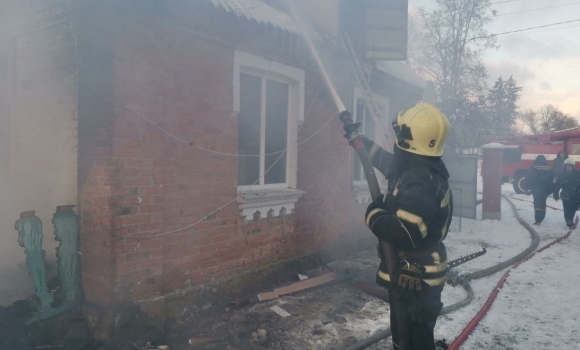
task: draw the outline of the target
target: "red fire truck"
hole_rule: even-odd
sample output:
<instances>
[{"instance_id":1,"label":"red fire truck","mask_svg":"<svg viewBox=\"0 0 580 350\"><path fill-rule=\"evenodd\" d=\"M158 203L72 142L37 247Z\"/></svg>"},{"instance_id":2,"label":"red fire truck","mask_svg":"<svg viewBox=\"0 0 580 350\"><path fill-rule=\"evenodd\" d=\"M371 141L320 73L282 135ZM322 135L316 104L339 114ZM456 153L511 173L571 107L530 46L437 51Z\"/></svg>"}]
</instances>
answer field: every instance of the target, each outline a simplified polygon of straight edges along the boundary
<instances>
[{"instance_id":1,"label":"red fire truck","mask_svg":"<svg viewBox=\"0 0 580 350\"><path fill-rule=\"evenodd\" d=\"M527 172L530 168L538 155L544 155L550 166L560 150L566 151L569 157L575 161L577 168L580 161L580 129L575 129L571 130L545 134L490 138L485 143L496 142L504 145L502 174L504 183L511 182L517 194L525 192L525 179Z\"/></svg>"}]
</instances>

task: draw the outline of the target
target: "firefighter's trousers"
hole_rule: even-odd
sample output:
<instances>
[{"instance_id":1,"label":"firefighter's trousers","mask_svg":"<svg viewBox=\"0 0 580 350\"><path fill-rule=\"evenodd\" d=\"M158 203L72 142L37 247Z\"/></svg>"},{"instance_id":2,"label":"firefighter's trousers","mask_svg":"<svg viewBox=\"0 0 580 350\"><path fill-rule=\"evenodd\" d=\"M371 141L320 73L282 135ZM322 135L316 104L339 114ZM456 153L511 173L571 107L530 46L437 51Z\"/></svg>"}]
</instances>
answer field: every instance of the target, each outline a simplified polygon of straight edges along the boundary
<instances>
[{"instance_id":1,"label":"firefighter's trousers","mask_svg":"<svg viewBox=\"0 0 580 350\"><path fill-rule=\"evenodd\" d=\"M575 214L578 209L580 202L580 200L576 199L562 199L563 206L564 212L564 216L566 223L566 225L570 226L573 225L574 219Z\"/></svg>"},{"instance_id":2,"label":"firefighter's trousers","mask_svg":"<svg viewBox=\"0 0 580 350\"><path fill-rule=\"evenodd\" d=\"M544 220L546 213L546 201L549 195L549 193L534 193L533 195L534 203L535 221L536 223L540 223Z\"/></svg>"},{"instance_id":3,"label":"firefighter's trousers","mask_svg":"<svg viewBox=\"0 0 580 350\"><path fill-rule=\"evenodd\" d=\"M404 315L403 319L407 320L409 330L410 342L410 350L435 350L434 328L438 317L443 305L441 301L441 294L445 285L431 287L423 284L421 292L412 297L403 298L402 302ZM391 312L390 316L392 335L394 350L398 349L399 340L397 331L398 329L397 316L393 311L392 303L390 303L390 308Z\"/></svg>"}]
</instances>

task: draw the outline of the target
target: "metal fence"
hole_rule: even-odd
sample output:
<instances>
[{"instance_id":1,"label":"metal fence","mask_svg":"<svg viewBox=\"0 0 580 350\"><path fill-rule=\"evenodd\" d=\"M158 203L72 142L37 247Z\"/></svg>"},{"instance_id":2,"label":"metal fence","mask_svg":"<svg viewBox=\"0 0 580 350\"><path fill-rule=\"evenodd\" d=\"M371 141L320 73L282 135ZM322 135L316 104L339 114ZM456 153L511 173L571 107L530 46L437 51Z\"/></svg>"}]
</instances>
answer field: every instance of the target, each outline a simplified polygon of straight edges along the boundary
<instances>
[{"instance_id":1,"label":"metal fence","mask_svg":"<svg viewBox=\"0 0 580 350\"><path fill-rule=\"evenodd\" d=\"M477 169L478 160L477 156L452 155L444 157L444 161L448 170L450 175L449 184L453 194L454 206L454 216L450 227L450 231L457 232L461 232L462 226L462 218L476 219L477 173Z\"/></svg>"},{"instance_id":2,"label":"metal fence","mask_svg":"<svg viewBox=\"0 0 580 350\"><path fill-rule=\"evenodd\" d=\"M461 211L455 211L449 229L450 232L461 232L462 224L462 218ZM459 188L453 188L452 186L451 190L453 195L454 203L454 208L463 208L463 189Z\"/></svg>"}]
</instances>

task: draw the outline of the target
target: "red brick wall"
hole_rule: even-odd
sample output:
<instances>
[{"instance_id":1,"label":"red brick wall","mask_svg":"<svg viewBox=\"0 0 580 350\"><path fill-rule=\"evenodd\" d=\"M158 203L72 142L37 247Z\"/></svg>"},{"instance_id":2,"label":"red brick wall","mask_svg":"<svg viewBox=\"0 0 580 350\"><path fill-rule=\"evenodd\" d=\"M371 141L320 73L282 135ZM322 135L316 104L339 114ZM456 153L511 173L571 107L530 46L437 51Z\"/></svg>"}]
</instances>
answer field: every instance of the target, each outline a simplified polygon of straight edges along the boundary
<instances>
[{"instance_id":1,"label":"red brick wall","mask_svg":"<svg viewBox=\"0 0 580 350\"><path fill-rule=\"evenodd\" d=\"M84 294L87 301L105 305L113 304L114 272L116 257L113 252L112 219L111 198L124 190L115 186L114 177L119 168L119 164L112 156L112 129L114 113L113 100L112 69L114 26L104 26L101 18L111 18L112 11L90 2L86 2L77 9L78 27L77 31L79 71L79 104L78 137L79 141L78 160L78 186L81 244L83 271L82 278Z\"/></svg>"},{"instance_id":2,"label":"red brick wall","mask_svg":"<svg viewBox=\"0 0 580 350\"><path fill-rule=\"evenodd\" d=\"M287 46L297 40L286 33L274 31L275 41L262 30L265 40L231 41L232 35L206 34L177 21L152 20L147 13L125 17L115 33L111 71L111 99L102 97L113 110L93 114L102 120L102 129L91 136L92 146L87 148L87 154L93 154L85 180L82 200L84 240L103 248L85 247L85 290L104 279L112 282L104 296L90 291L86 299L103 303L117 303L142 299L215 280L222 280L253 268L281 262L326 248L340 239L352 239L363 236L361 206L354 204L349 193L349 151L338 118L298 150L298 188L307 192L296 204L294 214L245 223L235 201L205 219L206 215L237 197L237 159L209 153L178 141L137 115L136 111L171 133L200 146L226 153L237 153L237 118L232 115L234 49L244 49L255 54L262 51L282 62L304 68ZM323 88L312 106L298 137L300 142L320 129L336 111L328 93ZM319 75L307 67L306 106L310 105L322 82ZM345 97L354 88L350 83L341 91ZM168 233L201 221L193 227Z\"/></svg>"}]
</instances>

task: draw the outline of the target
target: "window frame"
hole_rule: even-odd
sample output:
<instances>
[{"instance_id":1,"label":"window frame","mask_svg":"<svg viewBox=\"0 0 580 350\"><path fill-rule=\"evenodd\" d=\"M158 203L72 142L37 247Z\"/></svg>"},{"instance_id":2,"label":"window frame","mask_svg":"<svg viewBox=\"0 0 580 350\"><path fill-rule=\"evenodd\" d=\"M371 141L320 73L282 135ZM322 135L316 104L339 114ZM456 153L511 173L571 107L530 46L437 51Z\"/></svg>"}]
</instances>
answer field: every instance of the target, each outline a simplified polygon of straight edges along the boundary
<instances>
[{"instance_id":1,"label":"window frame","mask_svg":"<svg viewBox=\"0 0 580 350\"><path fill-rule=\"evenodd\" d=\"M296 188L297 176L297 136L298 126L304 121L305 79L305 74L304 70L286 65L275 61L270 61L262 57L236 50L234 54L234 72L233 84L234 88L233 101L233 115L237 116L240 112L241 106L241 73L258 77L262 79L262 85L260 145L260 184L238 186L238 192L245 192L251 190L272 190L284 188ZM279 184L264 184L265 160L265 101L267 79L288 84L288 101L286 167L286 182Z\"/></svg>"},{"instance_id":2,"label":"window frame","mask_svg":"<svg viewBox=\"0 0 580 350\"><path fill-rule=\"evenodd\" d=\"M372 93L373 100L377 103L385 106L385 114L382 118L388 130L389 116L388 117L389 110L389 97L376 94L377 93ZM358 119L357 110L356 106L359 99L364 101L365 107L368 109L366 100L362 91L359 87L355 87L352 104L353 118L355 122L359 121ZM355 169L356 161L353 161L352 176L352 182L355 188L359 188L364 189L368 192L368 185L366 180L359 180L355 179ZM385 149L385 146L382 141L382 137L378 129L375 124L374 137L374 141ZM386 184L386 180L382 179L379 179L379 184ZM364 130L364 122L360 129ZM360 173L364 176L364 172Z\"/></svg>"}]
</instances>

